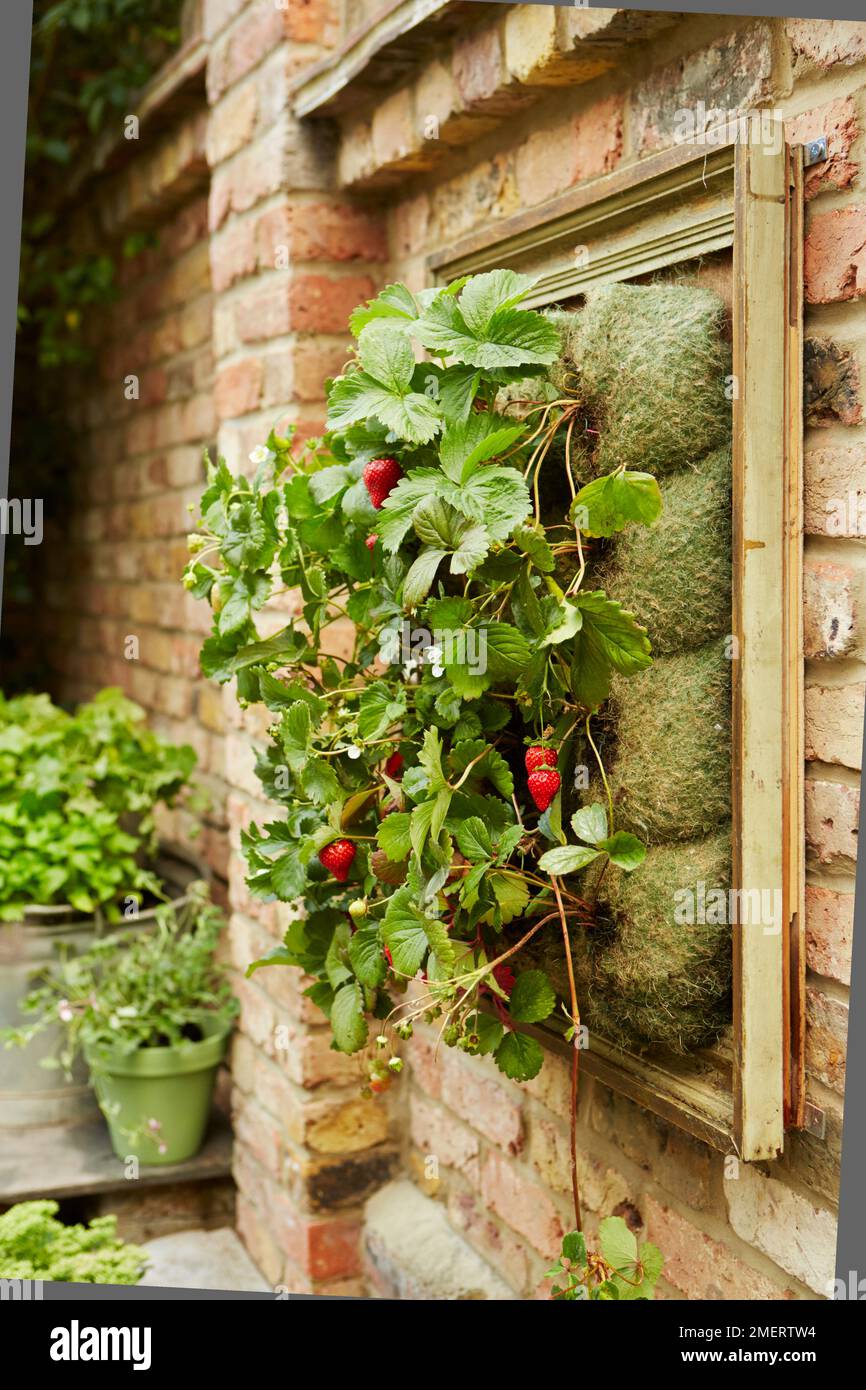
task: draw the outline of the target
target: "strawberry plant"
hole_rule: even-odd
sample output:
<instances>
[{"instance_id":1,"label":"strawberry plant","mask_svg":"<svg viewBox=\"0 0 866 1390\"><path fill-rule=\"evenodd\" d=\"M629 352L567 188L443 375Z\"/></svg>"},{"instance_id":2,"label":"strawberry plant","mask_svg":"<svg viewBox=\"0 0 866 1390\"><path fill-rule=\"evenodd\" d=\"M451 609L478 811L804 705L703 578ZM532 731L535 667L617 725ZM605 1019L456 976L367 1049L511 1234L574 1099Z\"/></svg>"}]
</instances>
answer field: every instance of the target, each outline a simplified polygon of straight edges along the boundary
<instances>
[{"instance_id":1,"label":"strawberry plant","mask_svg":"<svg viewBox=\"0 0 866 1390\"><path fill-rule=\"evenodd\" d=\"M584 1235L575 1230L564 1237L559 1261L547 1272L548 1279L560 1281L552 1285L551 1296L554 1301L646 1301L653 1298L655 1286L662 1269L663 1261L659 1248L648 1242L640 1243L623 1218L612 1216L601 1221L599 1228L599 1252L588 1252Z\"/></svg>"},{"instance_id":2,"label":"strawberry plant","mask_svg":"<svg viewBox=\"0 0 866 1390\"><path fill-rule=\"evenodd\" d=\"M542 1046L524 1027L546 1020L559 1005L547 973L521 964L521 951L541 933L559 932L572 986L564 1007L576 1088L579 1011L570 956L570 929L592 920L593 894L578 876L592 863L598 872L631 873L646 852L635 836L618 830L592 727L616 674L628 677L650 665L650 642L634 615L586 581L594 542L658 519L662 500L653 476L620 467L600 478L587 467L592 441L580 400L558 395L548 374L560 351L560 330L550 318L520 306L533 281L507 269L416 294L392 284L350 317L356 348L343 373L329 384L325 436L302 441L276 429L251 455L249 475L210 462L184 585L212 605L213 628L201 651L203 673L223 683L235 678L241 703L263 704L271 714L270 744L258 759L257 772L278 813L243 834L251 890L267 899L302 900L306 911L289 925L284 943L249 968L298 965L316 980L307 992L330 1019L336 1049L368 1056L366 1087L376 1093L400 1067L395 1045L420 1017L437 1021L444 1043L491 1058L517 1082L535 1077L543 1063ZM300 619L263 639L256 623L269 598L283 590L299 593ZM335 651L330 624L349 618L356 638L348 657ZM598 778L607 801L580 806L581 771Z\"/></svg>"}]
</instances>

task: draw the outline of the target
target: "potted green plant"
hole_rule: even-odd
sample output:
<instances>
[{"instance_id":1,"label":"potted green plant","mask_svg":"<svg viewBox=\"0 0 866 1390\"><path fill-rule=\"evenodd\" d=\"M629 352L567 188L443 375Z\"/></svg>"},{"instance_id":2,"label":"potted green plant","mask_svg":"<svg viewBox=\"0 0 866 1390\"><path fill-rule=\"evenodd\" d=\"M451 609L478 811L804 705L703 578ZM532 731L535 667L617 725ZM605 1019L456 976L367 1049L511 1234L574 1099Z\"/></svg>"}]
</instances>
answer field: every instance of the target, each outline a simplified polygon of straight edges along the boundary
<instances>
[{"instance_id":1,"label":"potted green plant","mask_svg":"<svg viewBox=\"0 0 866 1390\"><path fill-rule=\"evenodd\" d=\"M107 923L146 924L157 902L168 899L182 905L188 883L201 876L201 868L186 854L158 845L155 809L174 803L185 790L196 759L192 749L158 738L146 725L144 711L115 689L107 689L71 713L53 704L45 693L0 700L0 1028L21 1023L20 1005L34 972L44 968L62 948L85 949ZM42 1124L79 1118L93 1105L83 1071L64 1084L39 1065L58 1041L48 1033L13 1066L0 1057L0 1124Z\"/></svg>"},{"instance_id":2,"label":"potted green plant","mask_svg":"<svg viewBox=\"0 0 866 1390\"><path fill-rule=\"evenodd\" d=\"M221 913L208 901L206 885L198 883L190 892L195 907L191 922L184 921L171 904L158 909L153 929L133 936L119 932L98 940L85 953L71 954L26 997L22 1009L33 1021L0 1034L7 1046L26 1045L43 1032L60 1026L60 1044L55 1061L68 1076L80 1056L86 1061L118 1158L136 1157L145 1164L173 1164L194 1156L202 1144L208 1120L214 1079L224 1053L238 1006L224 972L214 959L222 923Z\"/></svg>"}]
</instances>

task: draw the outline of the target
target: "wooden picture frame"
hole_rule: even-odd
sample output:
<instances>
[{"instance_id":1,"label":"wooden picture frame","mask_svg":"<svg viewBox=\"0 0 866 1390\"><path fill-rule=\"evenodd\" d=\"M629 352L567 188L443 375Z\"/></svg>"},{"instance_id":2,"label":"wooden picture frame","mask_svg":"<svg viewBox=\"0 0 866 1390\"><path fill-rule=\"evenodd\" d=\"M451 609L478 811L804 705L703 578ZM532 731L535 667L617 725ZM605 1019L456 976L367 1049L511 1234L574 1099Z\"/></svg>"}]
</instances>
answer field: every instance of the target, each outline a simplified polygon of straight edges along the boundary
<instances>
[{"instance_id":1,"label":"wooden picture frame","mask_svg":"<svg viewBox=\"0 0 866 1390\"><path fill-rule=\"evenodd\" d=\"M755 889L781 892L782 922L772 928L740 923L733 927L733 1022L730 1039L686 1057L631 1054L595 1037L580 1057L583 1071L715 1147L748 1160L770 1160L783 1150L785 1129L804 1125L804 765L802 619L802 327L803 149L785 145L766 124L757 138L734 144L680 146L603 176L548 203L474 232L427 262L432 284L503 265L538 274L540 278L525 302L528 307L550 306L599 284L636 278L728 250L733 251L733 739L733 888L741 894ZM547 1025L529 1030L549 1047L570 1054L562 1034Z\"/></svg>"}]
</instances>

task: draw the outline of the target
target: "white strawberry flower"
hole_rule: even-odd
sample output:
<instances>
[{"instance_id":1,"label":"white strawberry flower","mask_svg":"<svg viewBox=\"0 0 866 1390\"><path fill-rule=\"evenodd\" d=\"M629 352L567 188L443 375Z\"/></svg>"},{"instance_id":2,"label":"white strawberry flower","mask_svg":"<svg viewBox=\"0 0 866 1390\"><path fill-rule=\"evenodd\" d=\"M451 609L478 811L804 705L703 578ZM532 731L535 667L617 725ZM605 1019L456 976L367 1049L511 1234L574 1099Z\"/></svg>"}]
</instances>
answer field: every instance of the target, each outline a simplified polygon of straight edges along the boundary
<instances>
[{"instance_id":1,"label":"white strawberry flower","mask_svg":"<svg viewBox=\"0 0 866 1390\"><path fill-rule=\"evenodd\" d=\"M258 445L249 453L249 461L255 465L259 465L267 461L271 455L271 451L264 445Z\"/></svg>"},{"instance_id":2,"label":"white strawberry flower","mask_svg":"<svg viewBox=\"0 0 866 1390\"><path fill-rule=\"evenodd\" d=\"M350 760L358 760L362 755L362 750L357 745L351 744L346 750L346 754Z\"/></svg>"}]
</instances>

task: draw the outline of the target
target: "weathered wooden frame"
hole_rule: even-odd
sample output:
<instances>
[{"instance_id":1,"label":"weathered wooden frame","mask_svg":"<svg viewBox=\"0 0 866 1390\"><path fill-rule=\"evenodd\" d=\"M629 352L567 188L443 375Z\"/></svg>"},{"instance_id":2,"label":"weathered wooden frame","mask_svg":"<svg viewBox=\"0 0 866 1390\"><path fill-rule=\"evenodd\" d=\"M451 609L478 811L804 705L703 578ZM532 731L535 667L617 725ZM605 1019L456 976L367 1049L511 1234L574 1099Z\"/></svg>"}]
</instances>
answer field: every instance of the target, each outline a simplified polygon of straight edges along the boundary
<instances>
[{"instance_id":1,"label":"weathered wooden frame","mask_svg":"<svg viewBox=\"0 0 866 1390\"><path fill-rule=\"evenodd\" d=\"M537 272L541 277L526 303L542 308L609 281L632 279L723 250L733 249L733 366L734 488L733 515L733 888L757 890L781 891L782 921L774 926L734 925L732 1038L688 1058L636 1056L595 1038L581 1058L582 1070L717 1148L749 1160L771 1159L783 1149L785 1129L804 1125L804 917L802 561L802 150L767 140L762 141L675 148L570 191L552 202L471 234L427 263L434 283L502 265ZM562 1035L545 1026L532 1030L548 1047L569 1053Z\"/></svg>"}]
</instances>

